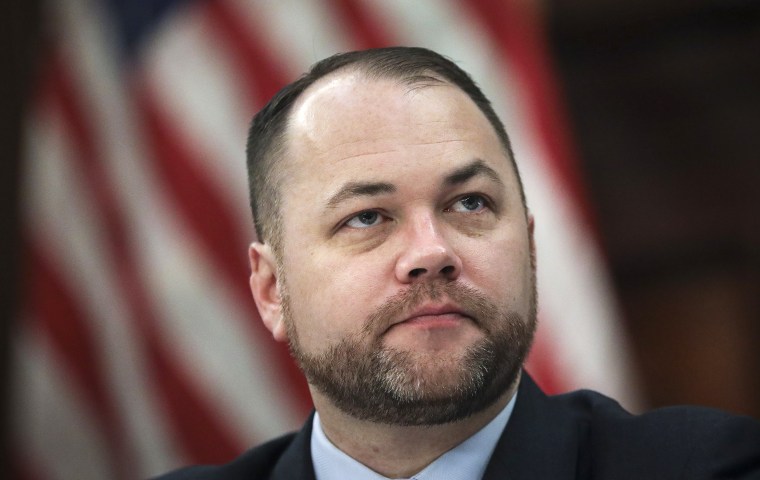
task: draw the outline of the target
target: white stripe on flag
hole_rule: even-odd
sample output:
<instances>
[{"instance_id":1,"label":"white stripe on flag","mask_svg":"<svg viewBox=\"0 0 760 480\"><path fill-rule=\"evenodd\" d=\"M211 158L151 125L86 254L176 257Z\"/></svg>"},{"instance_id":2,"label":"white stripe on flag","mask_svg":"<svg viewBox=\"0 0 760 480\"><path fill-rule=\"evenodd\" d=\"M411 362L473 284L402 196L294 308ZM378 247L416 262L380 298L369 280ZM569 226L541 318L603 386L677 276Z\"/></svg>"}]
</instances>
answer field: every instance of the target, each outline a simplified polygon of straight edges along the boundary
<instances>
[{"instance_id":1,"label":"white stripe on flag","mask_svg":"<svg viewBox=\"0 0 760 480\"><path fill-rule=\"evenodd\" d=\"M19 319L20 327L16 330L13 352L15 372L13 379L14 404L13 427L25 453L24 458L33 459L35 472L40 472L48 480L101 479L116 478L109 463L108 445L91 415L82 408L84 402L68 379L68 372L61 368L62 362L53 355L40 332L25 326L36 322L34 318L23 317Z\"/></svg>"}]
</instances>

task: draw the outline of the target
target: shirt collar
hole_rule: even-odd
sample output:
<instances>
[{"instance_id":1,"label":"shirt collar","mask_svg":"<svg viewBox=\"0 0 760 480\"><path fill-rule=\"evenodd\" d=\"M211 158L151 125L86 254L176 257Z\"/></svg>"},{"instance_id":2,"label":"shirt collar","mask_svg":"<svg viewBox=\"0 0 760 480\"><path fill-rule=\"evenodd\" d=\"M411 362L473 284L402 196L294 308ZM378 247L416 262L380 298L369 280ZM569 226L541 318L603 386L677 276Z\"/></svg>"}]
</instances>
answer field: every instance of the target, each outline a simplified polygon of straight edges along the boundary
<instances>
[{"instance_id":1,"label":"shirt collar","mask_svg":"<svg viewBox=\"0 0 760 480\"><path fill-rule=\"evenodd\" d=\"M515 394L502 411L480 430L466 440L436 459L424 469L410 478L412 480L428 480L444 478L452 480L481 480L494 449L513 411L517 394ZM311 451L313 464L317 480L341 480L347 478L359 480L390 480L373 471L340 450L328 439L322 429L319 414L315 412L311 440Z\"/></svg>"}]
</instances>

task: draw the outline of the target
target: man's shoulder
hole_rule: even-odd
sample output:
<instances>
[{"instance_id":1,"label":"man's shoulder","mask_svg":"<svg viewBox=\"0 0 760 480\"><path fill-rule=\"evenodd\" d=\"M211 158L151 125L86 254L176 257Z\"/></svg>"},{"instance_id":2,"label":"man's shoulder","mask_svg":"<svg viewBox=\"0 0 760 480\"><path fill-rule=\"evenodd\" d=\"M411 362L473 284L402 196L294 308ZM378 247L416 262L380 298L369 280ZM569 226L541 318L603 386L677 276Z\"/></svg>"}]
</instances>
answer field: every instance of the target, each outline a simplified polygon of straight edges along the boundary
<instances>
[{"instance_id":1,"label":"man's shoulder","mask_svg":"<svg viewBox=\"0 0 760 480\"><path fill-rule=\"evenodd\" d=\"M688 405L664 407L637 414L628 412L616 401L600 393L589 390L579 390L569 393L550 396L549 401L555 403L590 429L589 433L603 435L619 435L624 438L631 439L637 436L648 438L654 435L661 441L673 441L673 437L683 439L685 434L692 436L697 435L713 434L718 430L746 427L749 432L754 432L760 428L760 422L750 417L738 415L712 408Z\"/></svg>"},{"instance_id":2,"label":"man's shoulder","mask_svg":"<svg viewBox=\"0 0 760 480\"><path fill-rule=\"evenodd\" d=\"M217 479L234 480L267 479L272 477L273 470L288 449L293 443L298 433L294 432L276 438L247 451L229 463L221 465L213 465L193 466L180 469L155 478L154 480L212 480Z\"/></svg>"},{"instance_id":3,"label":"man's shoulder","mask_svg":"<svg viewBox=\"0 0 760 480\"><path fill-rule=\"evenodd\" d=\"M586 439L584 451L598 477L615 477L603 474L625 468L630 478L645 478L671 478L662 474L669 469L680 478L760 478L760 422L749 417L731 414L717 409L693 406L678 406L661 408L638 414L629 413L614 400L596 392L583 390L548 398L576 417ZM702 476L709 471L711 476Z\"/></svg>"}]
</instances>

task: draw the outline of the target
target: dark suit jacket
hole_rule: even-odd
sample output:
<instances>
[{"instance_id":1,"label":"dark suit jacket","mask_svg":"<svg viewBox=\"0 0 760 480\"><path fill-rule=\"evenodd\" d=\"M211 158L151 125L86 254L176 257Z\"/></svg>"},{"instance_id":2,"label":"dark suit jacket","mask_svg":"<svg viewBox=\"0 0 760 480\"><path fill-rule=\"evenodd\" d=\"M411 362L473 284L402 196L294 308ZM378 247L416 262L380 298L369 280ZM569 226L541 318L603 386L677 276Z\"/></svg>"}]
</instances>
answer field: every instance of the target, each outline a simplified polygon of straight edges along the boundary
<instances>
[{"instance_id":1,"label":"dark suit jacket","mask_svg":"<svg viewBox=\"0 0 760 480\"><path fill-rule=\"evenodd\" d=\"M586 479L639 480L682 479L760 479L760 422L710 409L694 407L678 407L666 408L635 416L622 409L617 402L595 392L581 391L555 396L545 396L528 375L524 373L513 413L495 449L484 476L484 480ZM310 451L311 417L298 432L281 437L252 449L227 465L191 467L165 475L161 480L203 479L248 480L315 480Z\"/></svg>"}]
</instances>

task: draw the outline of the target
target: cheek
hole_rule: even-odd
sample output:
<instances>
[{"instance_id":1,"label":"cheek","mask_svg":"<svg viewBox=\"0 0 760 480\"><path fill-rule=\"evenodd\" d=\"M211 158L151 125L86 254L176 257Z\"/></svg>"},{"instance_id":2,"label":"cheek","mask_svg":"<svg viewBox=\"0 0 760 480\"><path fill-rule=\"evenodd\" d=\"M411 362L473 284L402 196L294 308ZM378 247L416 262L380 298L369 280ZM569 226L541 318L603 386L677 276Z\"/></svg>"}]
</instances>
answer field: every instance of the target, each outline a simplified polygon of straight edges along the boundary
<instances>
[{"instance_id":1,"label":"cheek","mask_svg":"<svg viewBox=\"0 0 760 480\"><path fill-rule=\"evenodd\" d=\"M287 276L287 285L293 319L298 331L301 344L308 350L315 350L321 346L335 344L346 336L360 331L373 305L373 296L377 296L376 274L372 274L370 266L359 262L338 262L336 254L326 255L314 250L304 249L294 255L290 256L284 265Z\"/></svg>"},{"instance_id":2,"label":"cheek","mask_svg":"<svg viewBox=\"0 0 760 480\"><path fill-rule=\"evenodd\" d=\"M530 295L531 271L530 267L529 246L527 240L517 236L506 236L496 239L491 239L483 245L469 246L463 259L464 272L465 278L469 277L477 286L487 292L491 292L495 299L508 302L511 306L522 302L527 306Z\"/></svg>"}]
</instances>

